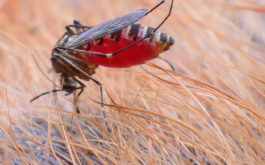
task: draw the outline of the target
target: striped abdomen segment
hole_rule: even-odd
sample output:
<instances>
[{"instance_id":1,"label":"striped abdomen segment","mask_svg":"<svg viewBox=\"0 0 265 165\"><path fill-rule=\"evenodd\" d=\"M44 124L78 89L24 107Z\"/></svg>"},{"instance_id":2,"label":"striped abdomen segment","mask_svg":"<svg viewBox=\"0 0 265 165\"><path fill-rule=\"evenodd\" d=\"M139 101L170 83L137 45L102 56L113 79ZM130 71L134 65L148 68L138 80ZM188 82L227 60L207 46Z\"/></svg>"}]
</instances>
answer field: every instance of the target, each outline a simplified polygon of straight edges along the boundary
<instances>
[{"instance_id":1,"label":"striped abdomen segment","mask_svg":"<svg viewBox=\"0 0 265 165\"><path fill-rule=\"evenodd\" d=\"M158 45L159 46L163 48L163 50L167 50L170 46L174 44L174 39L169 35L168 34L157 31L152 35L149 34L151 34L154 30L154 28L146 26L142 27L138 24L134 24L132 25L127 27L126 38L130 40L136 41L139 35L141 39L147 36L150 35L146 40L144 41L149 42L156 42Z\"/></svg>"},{"instance_id":2,"label":"striped abdomen segment","mask_svg":"<svg viewBox=\"0 0 265 165\"><path fill-rule=\"evenodd\" d=\"M83 58L85 58L96 64L111 67L128 67L134 65L141 64L157 56L162 52L168 49L174 42L173 38L166 34L157 31L154 35L149 37L143 41L109 58L88 54L82 54ZM111 34L95 40L87 44L82 46L82 50L83 49L96 52L107 53L112 53L121 49L135 42L136 41L141 39L149 34L151 34L154 28L148 27L143 27L138 24L134 24L130 26L115 32Z\"/></svg>"},{"instance_id":3,"label":"striped abdomen segment","mask_svg":"<svg viewBox=\"0 0 265 165\"><path fill-rule=\"evenodd\" d=\"M125 37L125 39L132 41L137 41L135 40L140 39L146 37L146 36L151 34L154 30L154 28L146 26L143 27L139 24L133 24L124 29L122 29L113 33L108 36L111 42L119 42L121 37ZM172 45L174 44L174 39L169 35L165 33L162 33L158 31L156 31L154 35L149 36L145 41L148 42L155 42L159 45L157 46L161 46L166 50ZM103 37L93 41L94 45L99 45L103 44Z\"/></svg>"}]
</instances>

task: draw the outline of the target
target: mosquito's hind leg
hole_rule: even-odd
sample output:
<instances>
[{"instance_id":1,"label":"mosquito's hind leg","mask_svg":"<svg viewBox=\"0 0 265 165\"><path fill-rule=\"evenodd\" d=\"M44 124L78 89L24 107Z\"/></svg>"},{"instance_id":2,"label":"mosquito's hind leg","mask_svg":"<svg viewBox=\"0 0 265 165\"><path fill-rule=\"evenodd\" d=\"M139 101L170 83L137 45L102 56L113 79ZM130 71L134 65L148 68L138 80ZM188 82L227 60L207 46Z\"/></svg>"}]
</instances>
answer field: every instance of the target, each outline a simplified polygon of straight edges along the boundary
<instances>
[{"instance_id":1,"label":"mosquito's hind leg","mask_svg":"<svg viewBox=\"0 0 265 165\"><path fill-rule=\"evenodd\" d=\"M172 70L172 71L176 71L176 70L172 63L166 59L162 57L158 56L159 59L167 63Z\"/></svg>"},{"instance_id":2,"label":"mosquito's hind leg","mask_svg":"<svg viewBox=\"0 0 265 165\"><path fill-rule=\"evenodd\" d=\"M170 8L167 15L165 17L160 23L160 24L156 26L152 32L148 34L144 37L125 47L112 53L109 53L107 57L112 57L112 56L117 54L127 49L132 47L140 42L141 42L147 38L155 34L155 33L164 23L169 17L170 16L172 11L173 5L174 0L171 0ZM165 0L161 0L160 3L159 3L147 12L146 11L145 16L147 15L157 8L165 2Z\"/></svg>"},{"instance_id":3,"label":"mosquito's hind leg","mask_svg":"<svg viewBox=\"0 0 265 165\"><path fill-rule=\"evenodd\" d=\"M65 27L68 33L69 32L70 34L78 34L84 31L88 30L92 28L92 26L87 26L81 25L81 23L79 21L75 20L74 19L73 24L68 25ZM75 32L70 28L74 28L76 32L77 33L73 33Z\"/></svg>"},{"instance_id":4,"label":"mosquito's hind leg","mask_svg":"<svg viewBox=\"0 0 265 165\"><path fill-rule=\"evenodd\" d=\"M170 8L167 14L164 19L160 22L160 24L156 26L152 32L146 35L142 38L129 45L114 52L110 53L105 53L95 52L83 50L71 48L61 47L55 47L59 50L60 49L66 50L70 50L79 52L83 52L84 53L96 55L104 57L109 58L132 47L140 42L141 42L147 38L155 34L155 33L164 23L169 17L170 16L172 11L173 5L174 0L171 0ZM145 16L147 15L157 8L162 4L166 1L165 0L161 0L156 6L151 9L146 13L145 12ZM65 28L75 27L76 28L84 27L86 26L82 26L77 20L76 23L78 24L74 25L69 25ZM93 27L88 27L91 28ZM75 21L73 22L75 23ZM81 25L78 25L79 24Z\"/></svg>"}]
</instances>

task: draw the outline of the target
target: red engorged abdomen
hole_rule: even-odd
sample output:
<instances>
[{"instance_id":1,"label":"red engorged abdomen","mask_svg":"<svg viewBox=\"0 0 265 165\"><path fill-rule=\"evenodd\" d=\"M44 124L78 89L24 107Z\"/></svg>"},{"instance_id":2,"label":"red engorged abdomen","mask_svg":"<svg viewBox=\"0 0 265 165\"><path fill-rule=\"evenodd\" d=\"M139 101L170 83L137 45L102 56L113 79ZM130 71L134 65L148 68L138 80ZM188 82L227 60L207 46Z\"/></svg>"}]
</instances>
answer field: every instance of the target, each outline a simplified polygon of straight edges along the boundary
<instances>
[{"instance_id":1,"label":"red engorged abdomen","mask_svg":"<svg viewBox=\"0 0 265 165\"><path fill-rule=\"evenodd\" d=\"M109 58L88 54L82 54L84 58L85 58L96 64L109 67L128 67L144 63L149 60L159 55L159 49L157 46L156 42L154 42L142 41L134 46L123 51ZM123 29L122 32L121 37L119 41L110 41L110 37L109 35L104 37L103 40L103 44L99 45L94 45L93 41L90 44L90 48L86 50L91 51L105 53L112 53L125 47L135 42L127 39L126 38L126 29ZM141 39L142 29L141 29L137 38L137 40Z\"/></svg>"}]
</instances>

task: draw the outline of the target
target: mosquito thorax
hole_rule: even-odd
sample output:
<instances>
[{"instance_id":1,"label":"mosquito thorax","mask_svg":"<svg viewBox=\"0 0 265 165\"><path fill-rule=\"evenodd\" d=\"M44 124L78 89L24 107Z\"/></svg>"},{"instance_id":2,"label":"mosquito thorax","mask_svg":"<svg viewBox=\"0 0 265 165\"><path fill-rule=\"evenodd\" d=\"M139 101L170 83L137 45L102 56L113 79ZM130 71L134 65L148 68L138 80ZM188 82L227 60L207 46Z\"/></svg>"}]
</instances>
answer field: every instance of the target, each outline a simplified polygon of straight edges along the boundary
<instances>
[{"instance_id":1,"label":"mosquito thorax","mask_svg":"<svg viewBox=\"0 0 265 165\"><path fill-rule=\"evenodd\" d=\"M61 50L59 49L65 47L65 44L71 41L72 37L76 35L72 34L69 34L67 31L57 42L55 45L50 58L54 71L61 74L61 78L66 79L67 79L67 83L69 78L69 77L73 77L75 76L81 79L88 80L90 79L85 75L81 73L72 66L73 65L77 66L80 69L86 73L86 74L91 75L95 73L95 69L99 66L98 65L93 63L88 60L83 60L85 59L81 58L81 54L75 51L71 50ZM60 55L65 57L65 53L66 53L70 56L72 56L72 59L68 59L71 61L71 65L63 60L59 57ZM64 87L64 84L62 84L62 87Z\"/></svg>"}]
</instances>

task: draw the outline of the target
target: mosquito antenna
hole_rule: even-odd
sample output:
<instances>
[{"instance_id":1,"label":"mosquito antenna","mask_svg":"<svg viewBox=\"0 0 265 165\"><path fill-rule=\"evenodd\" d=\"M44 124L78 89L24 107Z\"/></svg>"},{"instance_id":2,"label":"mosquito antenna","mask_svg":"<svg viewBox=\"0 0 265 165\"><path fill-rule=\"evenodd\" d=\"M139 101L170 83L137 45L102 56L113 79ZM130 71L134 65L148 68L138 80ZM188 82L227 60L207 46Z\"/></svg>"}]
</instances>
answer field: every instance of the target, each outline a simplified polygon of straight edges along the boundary
<instances>
[{"instance_id":1,"label":"mosquito antenna","mask_svg":"<svg viewBox=\"0 0 265 165\"><path fill-rule=\"evenodd\" d=\"M61 89L56 89L54 90L53 90L45 92L42 93L30 100L30 102L32 102L41 97L45 95L50 93L54 93L62 91L65 91Z\"/></svg>"}]
</instances>

